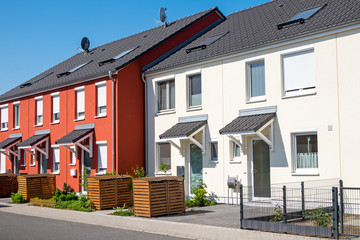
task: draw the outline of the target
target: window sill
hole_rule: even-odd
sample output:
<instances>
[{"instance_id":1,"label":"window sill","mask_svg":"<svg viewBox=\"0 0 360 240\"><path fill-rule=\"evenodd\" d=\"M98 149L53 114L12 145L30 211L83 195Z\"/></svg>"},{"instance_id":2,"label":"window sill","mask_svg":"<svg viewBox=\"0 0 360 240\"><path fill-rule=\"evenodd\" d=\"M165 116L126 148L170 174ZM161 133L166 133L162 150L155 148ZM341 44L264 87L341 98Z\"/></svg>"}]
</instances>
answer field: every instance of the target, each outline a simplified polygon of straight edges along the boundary
<instances>
[{"instance_id":1,"label":"window sill","mask_svg":"<svg viewBox=\"0 0 360 240\"><path fill-rule=\"evenodd\" d=\"M19 130L21 128L19 127L15 127L17 128L13 128L12 130Z\"/></svg>"},{"instance_id":2,"label":"window sill","mask_svg":"<svg viewBox=\"0 0 360 240\"><path fill-rule=\"evenodd\" d=\"M107 172L102 172L104 173L95 173L96 176L101 176L105 174Z\"/></svg>"},{"instance_id":3,"label":"window sill","mask_svg":"<svg viewBox=\"0 0 360 240\"><path fill-rule=\"evenodd\" d=\"M30 167L35 167L37 165L35 164L31 164Z\"/></svg>"},{"instance_id":4,"label":"window sill","mask_svg":"<svg viewBox=\"0 0 360 240\"><path fill-rule=\"evenodd\" d=\"M292 173L292 176L319 176L319 173L317 172L310 172L306 173L305 172L301 173Z\"/></svg>"},{"instance_id":5,"label":"window sill","mask_svg":"<svg viewBox=\"0 0 360 240\"><path fill-rule=\"evenodd\" d=\"M249 99L246 103L248 104L262 102L266 102L266 98L264 97L260 98L253 98Z\"/></svg>"},{"instance_id":6,"label":"window sill","mask_svg":"<svg viewBox=\"0 0 360 240\"><path fill-rule=\"evenodd\" d=\"M207 163L212 164L218 164L220 162L218 161L213 161L211 160Z\"/></svg>"},{"instance_id":7,"label":"window sill","mask_svg":"<svg viewBox=\"0 0 360 240\"><path fill-rule=\"evenodd\" d=\"M233 161L228 162L231 164L241 164L241 161L237 160L233 160Z\"/></svg>"},{"instance_id":8,"label":"window sill","mask_svg":"<svg viewBox=\"0 0 360 240\"><path fill-rule=\"evenodd\" d=\"M49 124L51 125L55 125L60 123L59 120L58 122L53 122Z\"/></svg>"},{"instance_id":9,"label":"window sill","mask_svg":"<svg viewBox=\"0 0 360 240\"><path fill-rule=\"evenodd\" d=\"M104 118L108 116L106 115L97 115L99 116L94 116L95 119L102 118Z\"/></svg>"},{"instance_id":10,"label":"window sill","mask_svg":"<svg viewBox=\"0 0 360 240\"><path fill-rule=\"evenodd\" d=\"M53 172L50 174L56 175L60 175L60 172Z\"/></svg>"},{"instance_id":11,"label":"window sill","mask_svg":"<svg viewBox=\"0 0 360 240\"><path fill-rule=\"evenodd\" d=\"M76 166L76 164L69 164L69 166Z\"/></svg>"},{"instance_id":12,"label":"window sill","mask_svg":"<svg viewBox=\"0 0 360 240\"><path fill-rule=\"evenodd\" d=\"M164 110L162 111L161 111L155 114L157 115L154 116L164 115L177 113L176 112L175 110Z\"/></svg>"},{"instance_id":13,"label":"window sill","mask_svg":"<svg viewBox=\"0 0 360 240\"><path fill-rule=\"evenodd\" d=\"M9 130L8 129L1 129L0 132L4 132Z\"/></svg>"},{"instance_id":14,"label":"window sill","mask_svg":"<svg viewBox=\"0 0 360 240\"><path fill-rule=\"evenodd\" d=\"M26 167L26 165L20 165L20 167Z\"/></svg>"},{"instance_id":15,"label":"window sill","mask_svg":"<svg viewBox=\"0 0 360 240\"><path fill-rule=\"evenodd\" d=\"M158 172L154 174L157 175L172 175L172 173L170 172L165 172L167 173L163 172ZM169 169L169 171L170 171L170 170Z\"/></svg>"},{"instance_id":16,"label":"window sill","mask_svg":"<svg viewBox=\"0 0 360 240\"><path fill-rule=\"evenodd\" d=\"M82 121L86 119L85 118L81 118L79 119L75 119L74 122Z\"/></svg>"},{"instance_id":17,"label":"window sill","mask_svg":"<svg viewBox=\"0 0 360 240\"><path fill-rule=\"evenodd\" d=\"M194 111L202 110L202 106L195 106L197 107L192 107L187 109L187 112Z\"/></svg>"},{"instance_id":18,"label":"window sill","mask_svg":"<svg viewBox=\"0 0 360 240\"><path fill-rule=\"evenodd\" d=\"M34 127L42 127L44 125L42 124L36 124L38 125L34 125Z\"/></svg>"},{"instance_id":19,"label":"window sill","mask_svg":"<svg viewBox=\"0 0 360 240\"><path fill-rule=\"evenodd\" d=\"M294 98L297 97L308 96L315 95L317 94L315 90L314 91L300 92L295 93L286 95L281 97L283 98L282 99Z\"/></svg>"}]
</instances>

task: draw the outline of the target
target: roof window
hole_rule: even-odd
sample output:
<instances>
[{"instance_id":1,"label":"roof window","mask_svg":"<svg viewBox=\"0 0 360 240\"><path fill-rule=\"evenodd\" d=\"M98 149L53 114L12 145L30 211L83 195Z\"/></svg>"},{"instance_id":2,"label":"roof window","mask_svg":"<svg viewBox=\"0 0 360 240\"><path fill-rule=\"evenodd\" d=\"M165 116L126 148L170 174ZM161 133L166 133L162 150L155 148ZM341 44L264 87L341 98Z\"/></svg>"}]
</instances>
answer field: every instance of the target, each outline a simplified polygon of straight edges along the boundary
<instances>
[{"instance_id":1,"label":"roof window","mask_svg":"<svg viewBox=\"0 0 360 240\"><path fill-rule=\"evenodd\" d=\"M57 75L58 79L59 78L65 75L69 75L74 72L91 63L93 60L90 61L86 63L82 63L84 64L79 65L76 67L66 72L65 72L58 74Z\"/></svg>"},{"instance_id":2,"label":"roof window","mask_svg":"<svg viewBox=\"0 0 360 240\"><path fill-rule=\"evenodd\" d=\"M199 49L206 49L206 47L212 44L224 36L228 33L230 32L228 30L228 32L217 35L210 37L207 38L201 42L197 45L193 47L186 49L186 53L189 53L194 50Z\"/></svg>"},{"instance_id":3,"label":"roof window","mask_svg":"<svg viewBox=\"0 0 360 240\"><path fill-rule=\"evenodd\" d=\"M314 15L323 8L328 4L326 4L319 7L313 8L306 10L303 11L297 14L293 17L287 21L283 23L277 25L277 26L279 30L283 28L284 26L299 22L301 24L302 24L308 19Z\"/></svg>"},{"instance_id":4,"label":"roof window","mask_svg":"<svg viewBox=\"0 0 360 240\"><path fill-rule=\"evenodd\" d=\"M114 57L110 59L109 59L99 62L99 66L101 66L107 63L112 63L126 55L138 48L140 46L136 46L138 47L135 47L131 49L124 51Z\"/></svg>"},{"instance_id":5,"label":"roof window","mask_svg":"<svg viewBox=\"0 0 360 240\"><path fill-rule=\"evenodd\" d=\"M28 87L35 83L40 81L49 76L53 74L53 72L49 72L51 73L48 73L31 82L27 82L23 84L20 85L20 88Z\"/></svg>"}]
</instances>

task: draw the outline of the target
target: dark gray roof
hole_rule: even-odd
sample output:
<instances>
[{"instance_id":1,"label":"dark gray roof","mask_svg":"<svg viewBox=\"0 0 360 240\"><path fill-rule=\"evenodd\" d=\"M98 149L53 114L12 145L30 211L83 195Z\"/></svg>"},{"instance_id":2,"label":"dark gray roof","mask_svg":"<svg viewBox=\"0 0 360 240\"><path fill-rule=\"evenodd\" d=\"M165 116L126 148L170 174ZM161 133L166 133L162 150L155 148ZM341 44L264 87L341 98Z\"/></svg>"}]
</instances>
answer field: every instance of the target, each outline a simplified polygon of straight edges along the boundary
<instances>
[{"instance_id":1,"label":"dark gray roof","mask_svg":"<svg viewBox=\"0 0 360 240\"><path fill-rule=\"evenodd\" d=\"M133 35L92 49L91 48L89 53L83 52L79 53L42 73L29 80L23 84L5 93L0 96L0 103L7 100L36 92L43 91L75 82L80 82L87 79L103 76L110 71L118 70L135 60L144 54L170 38L180 31L190 26L195 22L216 11L221 15L217 8L213 8L181 19L169 23L167 27L161 26L142 32ZM111 59L123 52L134 48L135 49L121 58L103 65L99 67L99 62ZM88 63L87 65L67 75L65 74L58 78L57 74L65 73L84 63Z\"/></svg>"},{"instance_id":2,"label":"dark gray roof","mask_svg":"<svg viewBox=\"0 0 360 240\"><path fill-rule=\"evenodd\" d=\"M159 136L160 138L161 139L166 138L170 138L187 137L203 126L208 122L206 121L196 121L194 122L190 122L178 123L169 129Z\"/></svg>"},{"instance_id":3,"label":"dark gray roof","mask_svg":"<svg viewBox=\"0 0 360 240\"><path fill-rule=\"evenodd\" d=\"M93 129L83 129L81 130L74 130L61 138L55 141L55 144L67 144L74 143L87 135L93 131L95 130Z\"/></svg>"},{"instance_id":4,"label":"dark gray roof","mask_svg":"<svg viewBox=\"0 0 360 240\"><path fill-rule=\"evenodd\" d=\"M14 143L21 139L21 137L16 137L14 138L8 138L1 142L0 143L0 149L4 149Z\"/></svg>"},{"instance_id":5,"label":"dark gray roof","mask_svg":"<svg viewBox=\"0 0 360 240\"><path fill-rule=\"evenodd\" d=\"M41 134L37 135L34 135L31 137L23 141L16 145L18 147L23 147L32 146L39 142L40 141L46 138L47 137L49 137L49 134Z\"/></svg>"},{"instance_id":6,"label":"dark gray roof","mask_svg":"<svg viewBox=\"0 0 360 240\"><path fill-rule=\"evenodd\" d=\"M206 33L158 64L148 69L147 72L150 72L162 69L190 63L213 57L235 52L239 52L258 47L264 45L291 39L345 25L354 23L360 20L360 0L274 0L264 4L231 14L227 19ZM280 31L276 26L289 20L301 11L325 5L325 7L308 19L303 24L297 23L283 27ZM199 48L186 54L186 49L192 48L212 37L227 32L227 34L204 49Z\"/></svg>"},{"instance_id":7,"label":"dark gray roof","mask_svg":"<svg viewBox=\"0 0 360 240\"><path fill-rule=\"evenodd\" d=\"M221 133L219 134L233 133L237 133L251 131L255 131L259 130L262 126L275 117L275 113L270 113L266 114L261 114L246 116L242 116L238 117L219 131Z\"/></svg>"}]
</instances>

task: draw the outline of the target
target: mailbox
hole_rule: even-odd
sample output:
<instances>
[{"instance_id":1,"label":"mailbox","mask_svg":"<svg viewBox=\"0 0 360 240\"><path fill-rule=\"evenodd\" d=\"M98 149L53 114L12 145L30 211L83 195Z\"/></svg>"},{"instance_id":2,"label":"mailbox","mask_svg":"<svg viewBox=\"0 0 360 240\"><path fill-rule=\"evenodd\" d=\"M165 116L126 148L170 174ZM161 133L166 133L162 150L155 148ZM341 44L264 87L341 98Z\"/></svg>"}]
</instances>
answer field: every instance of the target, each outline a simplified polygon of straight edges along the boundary
<instances>
[{"instance_id":1,"label":"mailbox","mask_svg":"<svg viewBox=\"0 0 360 240\"><path fill-rule=\"evenodd\" d=\"M179 177L183 177L184 179L185 171L185 167L183 166L177 166L177 176Z\"/></svg>"}]
</instances>

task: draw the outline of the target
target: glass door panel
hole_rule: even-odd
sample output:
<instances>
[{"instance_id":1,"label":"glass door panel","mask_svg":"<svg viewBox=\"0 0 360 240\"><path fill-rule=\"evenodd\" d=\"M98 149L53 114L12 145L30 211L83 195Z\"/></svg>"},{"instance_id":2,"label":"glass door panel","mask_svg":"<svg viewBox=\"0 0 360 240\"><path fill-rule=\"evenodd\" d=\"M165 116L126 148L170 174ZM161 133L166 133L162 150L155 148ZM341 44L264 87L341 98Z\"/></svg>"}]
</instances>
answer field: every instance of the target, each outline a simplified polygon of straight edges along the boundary
<instances>
[{"instance_id":1,"label":"glass door panel","mask_svg":"<svg viewBox=\"0 0 360 240\"><path fill-rule=\"evenodd\" d=\"M203 172L202 153L201 149L197 146L193 144L190 144L190 182L191 192L192 194L192 189L202 182L203 180Z\"/></svg>"},{"instance_id":2,"label":"glass door panel","mask_svg":"<svg viewBox=\"0 0 360 240\"><path fill-rule=\"evenodd\" d=\"M269 146L264 141L260 140L255 140L251 143L253 143L253 169L254 191L254 197L270 197L271 190L270 189L270 161Z\"/></svg>"}]
</instances>

